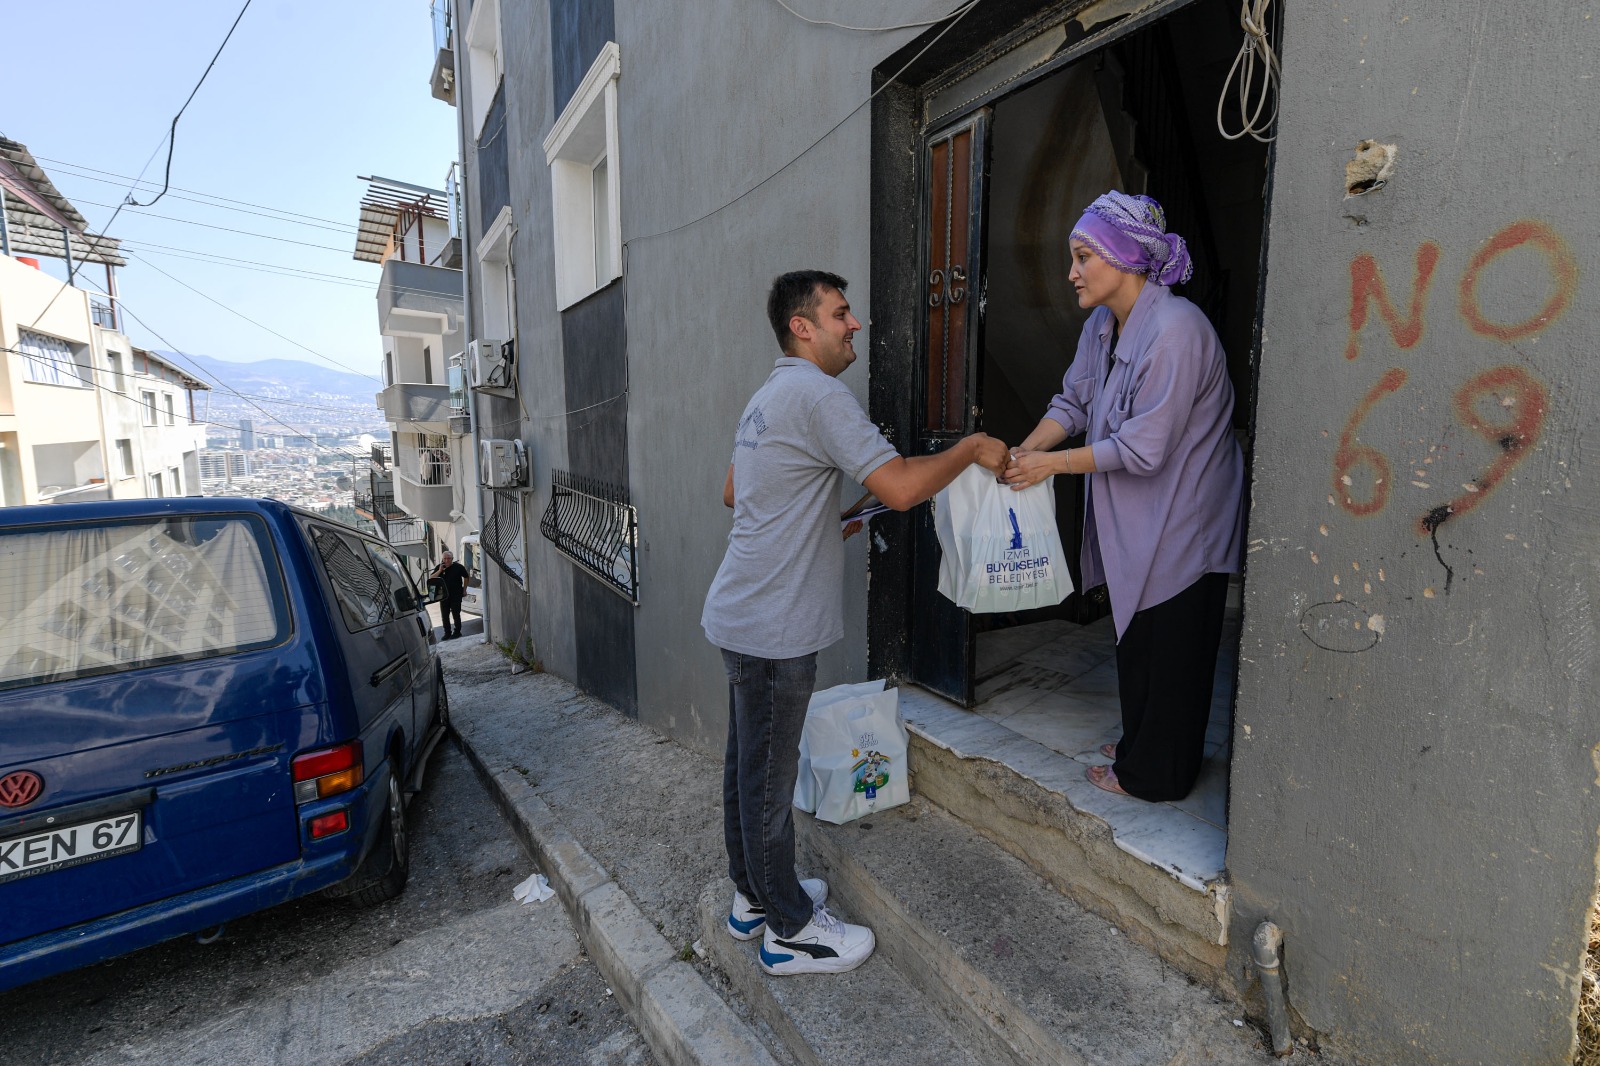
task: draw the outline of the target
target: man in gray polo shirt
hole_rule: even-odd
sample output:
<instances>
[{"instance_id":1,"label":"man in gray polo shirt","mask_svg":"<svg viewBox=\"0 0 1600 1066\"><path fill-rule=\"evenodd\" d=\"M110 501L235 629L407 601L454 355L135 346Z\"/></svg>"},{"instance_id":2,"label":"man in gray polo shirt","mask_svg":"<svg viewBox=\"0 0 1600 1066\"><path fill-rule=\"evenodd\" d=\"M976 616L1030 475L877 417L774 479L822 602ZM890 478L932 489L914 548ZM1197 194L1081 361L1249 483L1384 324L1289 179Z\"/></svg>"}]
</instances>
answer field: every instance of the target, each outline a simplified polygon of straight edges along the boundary
<instances>
[{"instance_id":1,"label":"man in gray polo shirt","mask_svg":"<svg viewBox=\"0 0 1600 1066\"><path fill-rule=\"evenodd\" d=\"M870 929L840 922L823 907L828 887L820 880L799 881L794 868L794 833L791 810L801 732L815 677L817 652L843 637L844 548L840 528L840 488L845 477L864 485L885 504L902 512L933 496L972 462L1002 474L1008 457L1004 443L978 432L938 454L903 459L868 419L850 390L835 379L856 360L851 338L861 327L844 296L846 280L822 271L798 271L777 277L768 295L768 315L783 354L743 412L724 489L724 503L735 511L726 555L708 593L701 623L709 639L721 649L730 683L730 715L724 774L725 839L735 894L727 924L731 935L746 941L762 934L761 965L770 974L849 971L864 962L875 946Z\"/></svg>"}]
</instances>

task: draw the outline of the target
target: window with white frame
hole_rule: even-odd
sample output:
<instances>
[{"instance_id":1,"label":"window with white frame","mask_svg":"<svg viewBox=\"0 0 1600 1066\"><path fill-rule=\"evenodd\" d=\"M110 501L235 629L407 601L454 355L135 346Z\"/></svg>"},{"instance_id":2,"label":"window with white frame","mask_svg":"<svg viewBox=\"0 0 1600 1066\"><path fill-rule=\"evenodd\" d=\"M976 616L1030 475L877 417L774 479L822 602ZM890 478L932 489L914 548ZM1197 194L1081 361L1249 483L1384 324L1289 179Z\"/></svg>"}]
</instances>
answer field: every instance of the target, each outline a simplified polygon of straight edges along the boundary
<instances>
[{"instance_id":1,"label":"window with white frame","mask_svg":"<svg viewBox=\"0 0 1600 1066\"><path fill-rule=\"evenodd\" d=\"M552 183L556 290L558 308L565 309L621 276L620 177L618 162L617 87L620 71L620 52L615 42L606 43L544 142Z\"/></svg>"},{"instance_id":2,"label":"window with white frame","mask_svg":"<svg viewBox=\"0 0 1600 1066\"><path fill-rule=\"evenodd\" d=\"M512 244L515 231L510 208L505 206L486 230L478 246L481 282L480 337L504 340L516 339L515 276L512 258Z\"/></svg>"},{"instance_id":3,"label":"window with white frame","mask_svg":"<svg viewBox=\"0 0 1600 1066\"><path fill-rule=\"evenodd\" d=\"M90 369L79 362L78 347L66 341L26 329L19 329L18 348L21 354L24 381L88 389L92 384Z\"/></svg>"},{"instance_id":4,"label":"window with white frame","mask_svg":"<svg viewBox=\"0 0 1600 1066\"><path fill-rule=\"evenodd\" d=\"M180 470L176 467L172 467L168 469L168 483L172 495L177 496L182 495L181 478Z\"/></svg>"},{"instance_id":5,"label":"window with white frame","mask_svg":"<svg viewBox=\"0 0 1600 1066\"><path fill-rule=\"evenodd\" d=\"M131 438L122 438L116 440L116 449L119 458L122 478L130 478L135 476L134 457Z\"/></svg>"},{"instance_id":6,"label":"window with white frame","mask_svg":"<svg viewBox=\"0 0 1600 1066\"><path fill-rule=\"evenodd\" d=\"M124 354L115 350L108 350L107 355L111 379L111 388L118 393L126 393L126 379L124 375Z\"/></svg>"},{"instance_id":7,"label":"window with white frame","mask_svg":"<svg viewBox=\"0 0 1600 1066\"><path fill-rule=\"evenodd\" d=\"M156 394L151 390L141 390L140 395L143 423L147 426L154 426L158 424L157 417Z\"/></svg>"},{"instance_id":8,"label":"window with white frame","mask_svg":"<svg viewBox=\"0 0 1600 1066\"><path fill-rule=\"evenodd\" d=\"M176 424L176 416L174 396L170 393L164 393L163 395L166 425L171 426Z\"/></svg>"},{"instance_id":9,"label":"window with white frame","mask_svg":"<svg viewBox=\"0 0 1600 1066\"><path fill-rule=\"evenodd\" d=\"M474 139L481 136L486 118L503 73L499 0L474 0L465 35L467 74L470 91L470 121Z\"/></svg>"}]
</instances>

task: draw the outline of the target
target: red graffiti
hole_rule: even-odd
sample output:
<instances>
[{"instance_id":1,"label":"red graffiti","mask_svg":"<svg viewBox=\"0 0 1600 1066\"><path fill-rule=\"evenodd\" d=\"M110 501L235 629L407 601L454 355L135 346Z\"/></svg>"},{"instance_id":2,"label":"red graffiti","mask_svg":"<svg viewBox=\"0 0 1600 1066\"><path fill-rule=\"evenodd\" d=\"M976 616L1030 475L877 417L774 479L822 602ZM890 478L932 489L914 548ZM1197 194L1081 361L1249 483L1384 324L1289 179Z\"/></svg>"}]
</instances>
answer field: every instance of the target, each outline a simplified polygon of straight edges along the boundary
<instances>
[{"instance_id":1,"label":"red graffiti","mask_svg":"<svg viewBox=\"0 0 1600 1066\"><path fill-rule=\"evenodd\" d=\"M1459 309L1470 328L1481 335L1502 341L1513 341L1537 332L1552 323L1564 313L1575 291L1578 271L1576 259L1564 241L1545 224L1534 220L1519 220L1499 231L1474 255L1461 279ZM1484 316L1477 298L1477 289L1481 271L1497 257L1524 244L1531 244L1542 253L1555 288L1542 309L1520 322L1508 325L1492 322Z\"/></svg>"},{"instance_id":2,"label":"red graffiti","mask_svg":"<svg viewBox=\"0 0 1600 1066\"><path fill-rule=\"evenodd\" d=\"M1410 349L1421 339L1424 328L1424 310L1433 275L1440 253L1439 245L1427 240L1417 249L1411 298L1406 319L1402 319L1397 312L1376 259L1366 252L1356 256L1350 264L1351 296L1349 315L1349 336L1344 356L1349 360L1355 360L1360 354L1360 333L1367 321L1369 302L1374 302L1396 346L1402 349Z\"/></svg>"},{"instance_id":3,"label":"red graffiti","mask_svg":"<svg viewBox=\"0 0 1600 1066\"><path fill-rule=\"evenodd\" d=\"M1469 512L1495 489L1506 474L1526 458L1542 430L1548 405L1548 391L1522 367L1507 365L1490 369L1471 378L1456 393L1453 404L1457 418L1496 448L1496 458L1470 483L1472 487L1446 504L1433 509L1418 522L1418 530L1430 535L1452 517Z\"/></svg>"},{"instance_id":4,"label":"red graffiti","mask_svg":"<svg viewBox=\"0 0 1600 1066\"><path fill-rule=\"evenodd\" d=\"M1357 430L1379 400L1401 388L1407 380L1407 373L1399 368L1391 368L1368 391L1347 422L1334 455L1334 492L1342 507L1355 516L1367 516L1378 512L1387 504L1390 493L1392 471L1387 458L1374 447L1357 443ZM1354 485L1354 471L1366 467L1372 478L1370 493L1365 500L1357 500Z\"/></svg>"}]
</instances>

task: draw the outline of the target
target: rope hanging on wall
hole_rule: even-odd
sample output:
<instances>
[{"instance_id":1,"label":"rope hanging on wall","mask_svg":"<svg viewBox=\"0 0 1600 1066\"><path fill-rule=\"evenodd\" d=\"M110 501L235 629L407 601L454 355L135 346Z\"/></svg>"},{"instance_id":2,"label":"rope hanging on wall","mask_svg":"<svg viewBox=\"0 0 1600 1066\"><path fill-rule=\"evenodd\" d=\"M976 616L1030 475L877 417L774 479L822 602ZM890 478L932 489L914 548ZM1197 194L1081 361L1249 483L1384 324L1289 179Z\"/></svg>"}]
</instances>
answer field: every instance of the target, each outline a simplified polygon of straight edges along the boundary
<instances>
[{"instance_id":1,"label":"rope hanging on wall","mask_svg":"<svg viewBox=\"0 0 1600 1066\"><path fill-rule=\"evenodd\" d=\"M1217 128L1223 138L1232 141L1248 135L1263 143L1272 142L1277 134L1268 134L1278 116L1278 86L1282 75L1278 57L1271 43L1268 21L1272 0L1242 0L1240 21L1245 33L1244 39L1225 80L1217 106ZM1232 134L1226 129L1223 114L1236 75L1238 79L1237 100L1243 126ZM1263 118L1270 99L1272 110Z\"/></svg>"}]
</instances>

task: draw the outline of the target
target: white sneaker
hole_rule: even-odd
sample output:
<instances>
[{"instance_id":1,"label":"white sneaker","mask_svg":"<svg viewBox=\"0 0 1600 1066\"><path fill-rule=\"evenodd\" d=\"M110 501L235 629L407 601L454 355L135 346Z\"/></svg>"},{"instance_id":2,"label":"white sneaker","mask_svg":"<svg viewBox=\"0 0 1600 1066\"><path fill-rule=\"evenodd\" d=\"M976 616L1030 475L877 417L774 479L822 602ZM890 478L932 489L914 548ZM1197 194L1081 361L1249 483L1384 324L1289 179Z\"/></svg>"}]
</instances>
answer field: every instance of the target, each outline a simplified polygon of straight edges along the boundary
<instances>
[{"instance_id":1,"label":"white sneaker","mask_svg":"<svg viewBox=\"0 0 1600 1066\"><path fill-rule=\"evenodd\" d=\"M782 975L809 973L843 973L859 967L871 954L875 946L875 936L869 928L845 923L836 918L823 906L817 906L810 923L794 936L785 938L777 936L769 925L766 929L760 953L761 966L767 974Z\"/></svg>"},{"instance_id":2,"label":"white sneaker","mask_svg":"<svg viewBox=\"0 0 1600 1066\"><path fill-rule=\"evenodd\" d=\"M737 940L749 941L760 935L766 921L766 913L763 907L736 890L727 921L728 932ZM813 907L821 906L828 897L829 888L825 880L815 878L800 880L800 886L812 901Z\"/></svg>"}]
</instances>

